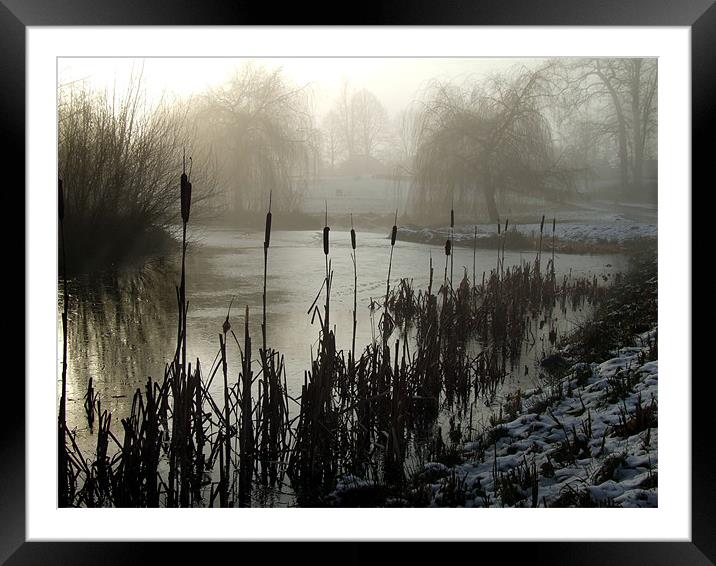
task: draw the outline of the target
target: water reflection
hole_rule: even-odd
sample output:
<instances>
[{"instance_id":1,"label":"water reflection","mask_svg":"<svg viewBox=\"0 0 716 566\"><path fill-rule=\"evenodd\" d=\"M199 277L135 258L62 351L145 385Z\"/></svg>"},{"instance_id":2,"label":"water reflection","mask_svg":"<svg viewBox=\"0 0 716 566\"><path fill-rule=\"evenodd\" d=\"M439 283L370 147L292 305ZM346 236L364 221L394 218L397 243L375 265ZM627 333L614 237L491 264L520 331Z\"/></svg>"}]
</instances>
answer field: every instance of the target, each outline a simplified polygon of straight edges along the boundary
<instances>
[{"instance_id":1,"label":"water reflection","mask_svg":"<svg viewBox=\"0 0 716 566\"><path fill-rule=\"evenodd\" d=\"M150 377L161 379L166 363L173 356L177 330L176 285L179 279L177 256L147 262L143 267L110 271L97 276L78 278L68 283L70 296L68 387L68 426L77 430L81 448L94 447L83 407L89 377L104 406L113 413L115 422L129 414L132 395ZM224 229L207 229L193 232L195 240L188 253L187 276L189 359L200 359L206 375L218 350L218 336L233 298L230 322L235 329L243 327L244 305L251 307L250 328L256 341L260 335L261 294L263 271L263 232L250 233ZM319 332L306 313L323 282L324 268L320 231L273 232L269 258L268 291L268 344L285 355L289 396L297 396ZM384 294L390 245L384 234L358 233L358 319L356 345L359 351L373 340L374 330L369 308L372 299ZM331 322L335 326L337 348L349 350L352 334L353 280L349 232L331 232L331 256L334 275L331 303ZM415 290L428 287L430 256L440 262L443 247L399 241L393 257L392 277L394 284L403 276L411 279ZM556 256L558 280L562 274L608 276L625 268L625 259L619 256ZM472 272L473 251L470 247L454 249L454 273ZM477 250L476 271L478 279L495 265L495 251ZM237 379L241 361L238 346L230 340L228 350L230 378ZM522 361L506 380L511 388L522 386L534 375L524 376ZM579 311L570 311L567 316L558 316L557 327L562 335L579 319ZM505 252L505 266L534 258L532 252ZM543 347L539 337L531 352ZM58 320L58 341L62 339ZM58 313L62 308L59 292Z\"/></svg>"}]
</instances>

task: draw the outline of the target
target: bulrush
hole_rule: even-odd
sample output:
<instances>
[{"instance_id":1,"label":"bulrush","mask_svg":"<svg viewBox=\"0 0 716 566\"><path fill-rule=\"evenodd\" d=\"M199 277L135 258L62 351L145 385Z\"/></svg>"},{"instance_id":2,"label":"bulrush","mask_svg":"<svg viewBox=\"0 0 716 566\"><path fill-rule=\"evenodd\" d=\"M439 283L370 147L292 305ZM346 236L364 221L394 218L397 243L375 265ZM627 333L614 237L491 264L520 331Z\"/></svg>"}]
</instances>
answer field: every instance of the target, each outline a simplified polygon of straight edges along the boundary
<instances>
[{"instance_id":1,"label":"bulrush","mask_svg":"<svg viewBox=\"0 0 716 566\"><path fill-rule=\"evenodd\" d=\"M329 252L329 235L330 229L328 226L324 226L323 233L323 247L324 255L328 256Z\"/></svg>"},{"instance_id":2,"label":"bulrush","mask_svg":"<svg viewBox=\"0 0 716 566\"><path fill-rule=\"evenodd\" d=\"M270 192L269 208L266 217L264 248L268 250L270 243L271 229L272 219L271 204L272 197Z\"/></svg>"},{"instance_id":3,"label":"bulrush","mask_svg":"<svg viewBox=\"0 0 716 566\"><path fill-rule=\"evenodd\" d=\"M182 220L185 225L189 220L191 201L192 185L184 169L180 179L180 190L181 212Z\"/></svg>"},{"instance_id":4,"label":"bulrush","mask_svg":"<svg viewBox=\"0 0 716 566\"><path fill-rule=\"evenodd\" d=\"M266 218L265 230L264 249L264 270L263 283L262 306L263 310L262 329L263 349L265 355L267 346L266 310L267 296L267 273L268 251L270 243L272 216L271 208L272 202L272 192L270 192L269 199L269 206Z\"/></svg>"},{"instance_id":5,"label":"bulrush","mask_svg":"<svg viewBox=\"0 0 716 566\"><path fill-rule=\"evenodd\" d=\"M450 227L450 235L451 247L452 245L452 241L454 238L454 203L451 207L450 216L451 220ZM451 255L450 260L450 283L451 289L453 284L453 258Z\"/></svg>"},{"instance_id":6,"label":"bulrush","mask_svg":"<svg viewBox=\"0 0 716 566\"><path fill-rule=\"evenodd\" d=\"M447 239L445 245L445 255L446 257L444 275L444 282L445 296L447 296L448 269L448 264L451 253L452 243L450 239Z\"/></svg>"},{"instance_id":7,"label":"bulrush","mask_svg":"<svg viewBox=\"0 0 716 566\"><path fill-rule=\"evenodd\" d=\"M392 228L391 237L391 246L394 246L396 242L397 236L397 216L398 212L396 208L394 223L394 224Z\"/></svg>"},{"instance_id":8,"label":"bulrush","mask_svg":"<svg viewBox=\"0 0 716 566\"><path fill-rule=\"evenodd\" d=\"M397 209L395 215L394 224L391 231L391 249L389 261L389 265L387 281L386 300L389 293L390 285L390 277L392 266L392 261L393 251L397 238Z\"/></svg>"},{"instance_id":9,"label":"bulrush","mask_svg":"<svg viewBox=\"0 0 716 566\"><path fill-rule=\"evenodd\" d=\"M381 317L381 324L384 348L387 348L387 340L393 329L393 323L388 311L388 303L390 292L390 282L392 267L392 260L394 248L397 238L397 216L398 212L396 209L394 221L391 232L391 247L389 261L389 265L386 284L386 294L384 304L384 311Z\"/></svg>"},{"instance_id":10,"label":"bulrush","mask_svg":"<svg viewBox=\"0 0 716 566\"><path fill-rule=\"evenodd\" d=\"M552 229L552 250L551 269L552 273L553 285L556 285L554 278L555 267L554 263L555 259L555 240L556 222L556 218L553 218Z\"/></svg>"},{"instance_id":11,"label":"bulrush","mask_svg":"<svg viewBox=\"0 0 716 566\"><path fill-rule=\"evenodd\" d=\"M328 256L330 251L329 240L330 227L328 226L327 207L327 203L326 201L325 216L323 234L323 248L325 259L325 280L326 294L325 313L324 330L325 334L328 334L330 330L330 301L331 279L331 270Z\"/></svg>"},{"instance_id":12,"label":"bulrush","mask_svg":"<svg viewBox=\"0 0 716 566\"><path fill-rule=\"evenodd\" d=\"M546 216L542 215L540 225L540 231L539 244L537 258L536 263L536 267L539 273L541 263L541 259L542 245L544 226L545 217Z\"/></svg>"},{"instance_id":13,"label":"bulrush","mask_svg":"<svg viewBox=\"0 0 716 566\"><path fill-rule=\"evenodd\" d=\"M474 229L473 252L473 273L472 284L473 290L476 286L476 255L477 233L477 226L475 226Z\"/></svg>"},{"instance_id":14,"label":"bulrush","mask_svg":"<svg viewBox=\"0 0 716 566\"><path fill-rule=\"evenodd\" d=\"M354 268L354 292L353 315L352 339L351 354L351 363L350 368L352 376L354 375L355 367L355 349L357 320L357 268L356 245L356 233L353 224L353 218L351 213L350 217L351 221L351 229L350 233L351 241L351 247L353 251L351 255Z\"/></svg>"},{"instance_id":15,"label":"bulrush","mask_svg":"<svg viewBox=\"0 0 716 566\"><path fill-rule=\"evenodd\" d=\"M65 245L64 234L64 196L63 181L58 178L58 213L60 228L60 236L62 251L63 306L62 319L63 345L62 372L62 392L59 409L58 432L58 480L59 494L58 503L59 507L67 507L69 503L69 465L66 438L66 405L67 383L67 350L68 342L67 331L68 309L68 298Z\"/></svg>"}]
</instances>

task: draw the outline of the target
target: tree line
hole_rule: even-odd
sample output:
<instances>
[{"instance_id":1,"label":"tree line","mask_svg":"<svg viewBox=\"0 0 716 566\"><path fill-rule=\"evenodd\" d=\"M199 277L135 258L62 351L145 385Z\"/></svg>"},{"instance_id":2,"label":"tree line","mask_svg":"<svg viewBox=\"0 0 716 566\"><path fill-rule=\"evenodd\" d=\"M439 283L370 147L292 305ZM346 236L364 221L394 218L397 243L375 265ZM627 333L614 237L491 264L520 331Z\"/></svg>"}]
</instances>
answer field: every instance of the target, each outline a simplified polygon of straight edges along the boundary
<instances>
[{"instance_id":1,"label":"tree line","mask_svg":"<svg viewBox=\"0 0 716 566\"><path fill-rule=\"evenodd\" d=\"M100 242L108 228L120 240L177 223L172 203L177 172L187 154L197 186L203 186L197 211L249 213L264 209L270 192L276 211L300 212L302 194L314 178L380 169L410 180L412 205L416 214L453 203L495 221L499 216L499 196L511 193L556 198L593 178L595 162L611 163L618 172L618 186L626 192L643 190L646 162L657 156L657 63L655 59L553 59L534 66L518 65L502 72L455 81L430 81L403 110L391 116L375 93L344 80L331 108L321 117L315 112L312 85L297 85L280 70L249 63L238 70L230 81L180 102L163 101L150 108L143 97L141 72L134 76L126 93L93 92L81 84L59 86L59 171L67 189L68 206L81 220L67 237Z\"/></svg>"}]
</instances>

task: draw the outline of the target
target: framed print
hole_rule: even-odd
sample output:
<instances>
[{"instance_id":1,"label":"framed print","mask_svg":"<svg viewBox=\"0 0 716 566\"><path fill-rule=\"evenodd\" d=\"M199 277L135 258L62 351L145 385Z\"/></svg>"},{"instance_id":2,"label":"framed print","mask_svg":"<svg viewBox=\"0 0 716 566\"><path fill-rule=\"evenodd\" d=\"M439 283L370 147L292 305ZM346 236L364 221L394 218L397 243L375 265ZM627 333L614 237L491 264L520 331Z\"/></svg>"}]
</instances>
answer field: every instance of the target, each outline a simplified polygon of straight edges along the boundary
<instances>
[{"instance_id":1,"label":"framed print","mask_svg":"<svg viewBox=\"0 0 716 566\"><path fill-rule=\"evenodd\" d=\"M378 542L493 542L502 551L563 562L713 563L714 474L709 459L709 384L691 378L691 171L706 173L704 136L712 123L714 7L697 1L670 7L547 4L538 11L519 6L439 8L386 5L362 13L364 26L335 23L327 12L311 23L295 9L277 14L166 2L129 11L119 5L4 3L5 128L26 150L26 382L8 384L9 398L24 398L24 419L13 419L3 431L2 556L8 564L125 562L132 559L206 560L206 548L171 542L239 542L238 556L291 558L306 547L272 542L339 542L358 561L384 551Z\"/></svg>"}]
</instances>

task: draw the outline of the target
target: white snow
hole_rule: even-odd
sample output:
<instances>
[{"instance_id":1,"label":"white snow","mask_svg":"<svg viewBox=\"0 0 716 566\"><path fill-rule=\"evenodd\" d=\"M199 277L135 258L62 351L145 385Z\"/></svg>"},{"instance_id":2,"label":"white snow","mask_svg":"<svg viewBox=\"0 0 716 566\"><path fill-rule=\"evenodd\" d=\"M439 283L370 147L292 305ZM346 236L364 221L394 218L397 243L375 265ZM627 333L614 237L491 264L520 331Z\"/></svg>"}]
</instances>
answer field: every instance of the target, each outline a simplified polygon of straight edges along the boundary
<instances>
[{"instance_id":1,"label":"white snow","mask_svg":"<svg viewBox=\"0 0 716 566\"><path fill-rule=\"evenodd\" d=\"M634 239L657 237L657 224L630 221L619 215L613 215L608 222L579 222L557 223L555 227L555 236L558 241L564 242L590 244L611 243L621 244ZM438 228L419 228L411 226L400 226L400 233L404 239L417 241L442 243L451 236L449 226ZM453 239L457 243L473 242L475 225L460 225L455 227ZM539 237L540 223L509 225L509 231L515 230L526 236ZM495 237L497 230L496 225L478 225L477 238ZM544 245L546 249L551 241L552 233L551 220L546 220L544 230Z\"/></svg>"},{"instance_id":2,"label":"white snow","mask_svg":"<svg viewBox=\"0 0 716 566\"><path fill-rule=\"evenodd\" d=\"M658 426L624 437L619 436L613 428L623 422L624 410L629 419L634 413L639 402L643 410L657 400L658 361L639 363L648 348L635 347L620 349L613 358L600 364L590 364L591 375L580 385L576 384L577 371L584 368L586 364L574 364L563 385L564 396L539 415L532 411L546 394L535 390L523 393L523 411L514 421L500 425L505 431L494 444L468 443L463 447L466 463L455 467L455 475L464 481L466 506L503 506L503 498L495 480L495 466L498 474L522 472L534 464L539 473L537 497L539 506L553 506L561 497L563 505L573 503L567 496L571 493L589 495L592 505L613 505L625 507L652 507L657 505L658 443ZM624 397L617 400L608 396L613 387L610 381L619 370L633 371L632 388ZM586 441L586 450L572 461L564 457L565 430L573 446L575 431L578 438ZM445 504L444 495L453 489L448 476L432 485L433 505ZM512 505L530 506L532 501L532 487L518 488L517 499ZM591 436L586 437L584 431L591 417ZM479 448L484 448L484 456L480 459Z\"/></svg>"}]
</instances>

